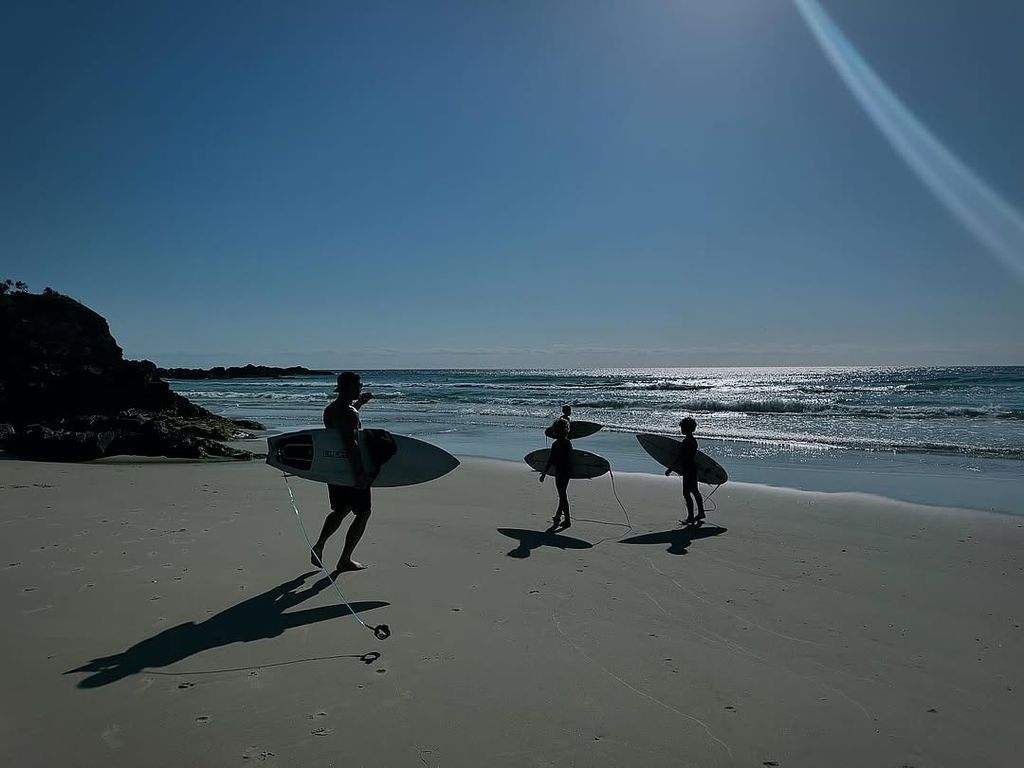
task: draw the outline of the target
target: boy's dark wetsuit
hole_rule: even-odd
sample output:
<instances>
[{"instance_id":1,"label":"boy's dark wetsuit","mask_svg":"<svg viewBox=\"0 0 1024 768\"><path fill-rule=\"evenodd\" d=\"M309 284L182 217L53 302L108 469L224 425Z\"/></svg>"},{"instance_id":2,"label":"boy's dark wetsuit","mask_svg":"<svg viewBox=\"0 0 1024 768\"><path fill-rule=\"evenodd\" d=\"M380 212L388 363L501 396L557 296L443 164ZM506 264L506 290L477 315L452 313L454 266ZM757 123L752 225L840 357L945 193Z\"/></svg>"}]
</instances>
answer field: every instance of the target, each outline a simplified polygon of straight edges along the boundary
<instances>
[{"instance_id":1,"label":"boy's dark wetsuit","mask_svg":"<svg viewBox=\"0 0 1024 768\"><path fill-rule=\"evenodd\" d=\"M551 449L545 474L553 468L556 488L559 499L559 503L555 517L556 521L564 512L567 523L569 520L569 504L566 491L570 478L571 469L570 458L572 447L571 441L566 438L559 438L554 441Z\"/></svg>"},{"instance_id":2,"label":"boy's dark wetsuit","mask_svg":"<svg viewBox=\"0 0 1024 768\"><path fill-rule=\"evenodd\" d=\"M350 507L355 515L371 511L371 491L369 486L361 489L350 486L328 484L328 491L331 510L346 512ZM328 405L324 411L323 417L325 428L341 428L345 422L342 409L349 408L355 420L355 428L357 432L362 428L357 409L350 404L345 404L335 401Z\"/></svg>"},{"instance_id":3,"label":"boy's dark wetsuit","mask_svg":"<svg viewBox=\"0 0 1024 768\"><path fill-rule=\"evenodd\" d=\"M683 483L683 493L688 513L687 521L694 521L693 510L693 500L690 495L696 496L698 512L696 519L701 520L705 518L702 496L699 490L697 477L696 456L698 449L697 441L692 433L684 436L680 458L680 466Z\"/></svg>"}]
</instances>

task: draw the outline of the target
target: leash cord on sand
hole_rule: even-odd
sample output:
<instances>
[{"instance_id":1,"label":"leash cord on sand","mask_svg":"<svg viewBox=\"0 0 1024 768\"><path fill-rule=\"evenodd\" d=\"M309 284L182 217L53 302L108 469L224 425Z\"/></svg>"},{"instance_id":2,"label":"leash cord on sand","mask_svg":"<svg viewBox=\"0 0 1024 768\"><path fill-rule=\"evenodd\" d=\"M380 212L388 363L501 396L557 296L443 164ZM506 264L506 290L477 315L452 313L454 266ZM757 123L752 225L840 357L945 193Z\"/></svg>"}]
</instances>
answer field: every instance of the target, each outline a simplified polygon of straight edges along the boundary
<instances>
[{"instance_id":1,"label":"leash cord on sand","mask_svg":"<svg viewBox=\"0 0 1024 768\"><path fill-rule=\"evenodd\" d=\"M614 473L609 467L609 477L610 477L613 494L616 500L623 512L627 523L627 532L633 531L633 527L629 517L628 512L618 496L615 483Z\"/></svg>"},{"instance_id":2,"label":"leash cord on sand","mask_svg":"<svg viewBox=\"0 0 1024 768\"><path fill-rule=\"evenodd\" d=\"M283 473L283 476L292 507L304 538L314 559L333 587L342 603L348 608L352 616L365 628L373 633L378 640L387 640L391 634L388 624L382 624L372 627L365 623L344 596L330 572L325 568L321 559L316 553L303 523L289 482L287 473Z\"/></svg>"},{"instance_id":3,"label":"leash cord on sand","mask_svg":"<svg viewBox=\"0 0 1024 768\"><path fill-rule=\"evenodd\" d=\"M629 514L618 495L615 485L614 473L609 468L609 475L613 494L623 513L627 522L624 523L576 517L577 521L620 527L627 529L620 535L628 534L634 530ZM611 539L617 538L619 534L614 536L610 536L600 539L592 545L595 547Z\"/></svg>"},{"instance_id":4,"label":"leash cord on sand","mask_svg":"<svg viewBox=\"0 0 1024 768\"><path fill-rule=\"evenodd\" d=\"M713 512L717 511L717 504L711 501L711 498L714 494L721 486L721 484L717 484L714 488L706 497L703 497L704 503L711 502L712 505L711 509L706 509L707 512Z\"/></svg>"}]
</instances>

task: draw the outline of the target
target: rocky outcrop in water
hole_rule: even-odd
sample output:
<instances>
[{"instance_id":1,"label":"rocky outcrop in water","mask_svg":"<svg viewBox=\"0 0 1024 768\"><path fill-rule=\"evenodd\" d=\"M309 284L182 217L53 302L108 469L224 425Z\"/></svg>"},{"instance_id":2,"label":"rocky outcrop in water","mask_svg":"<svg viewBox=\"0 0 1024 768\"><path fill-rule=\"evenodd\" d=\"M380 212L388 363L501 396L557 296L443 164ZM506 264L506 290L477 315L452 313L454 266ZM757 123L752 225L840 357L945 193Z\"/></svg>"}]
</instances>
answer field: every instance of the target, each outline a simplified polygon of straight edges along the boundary
<instances>
[{"instance_id":1,"label":"rocky outcrop in water","mask_svg":"<svg viewBox=\"0 0 1024 768\"><path fill-rule=\"evenodd\" d=\"M313 370L300 366L294 366L285 368L250 364L245 366L235 367L216 367L208 369L184 368L158 368L157 373L161 378L191 380L220 379L255 378L269 378L273 379L300 376L335 376L335 371L319 370Z\"/></svg>"},{"instance_id":2,"label":"rocky outcrop in water","mask_svg":"<svg viewBox=\"0 0 1024 768\"><path fill-rule=\"evenodd\" d=\"M230 448L219 442L245 436L245 430L262 430L260 423L235 421L213 414L175 393L161 380L153 362L125 360L103 317L77 301L49 289L40 294L9 290L9 284L0 284L0 443L9 451L32 458L77 461L122 454L194 458L215 457L249 458L249 453Z\"/></svg>"}]
</instances>

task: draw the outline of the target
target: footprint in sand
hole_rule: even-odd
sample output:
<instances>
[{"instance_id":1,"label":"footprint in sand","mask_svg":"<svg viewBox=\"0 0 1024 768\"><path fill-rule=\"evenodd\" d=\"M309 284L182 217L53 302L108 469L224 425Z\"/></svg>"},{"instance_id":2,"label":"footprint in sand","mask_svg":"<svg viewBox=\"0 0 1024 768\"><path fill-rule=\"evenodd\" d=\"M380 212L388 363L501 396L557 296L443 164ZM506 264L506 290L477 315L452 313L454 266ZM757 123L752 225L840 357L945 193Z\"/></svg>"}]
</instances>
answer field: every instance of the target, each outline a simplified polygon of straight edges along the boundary
<instances>
[{"instance_id":1,"label":"footprint in sand","mask_svg":"<svg viewBox=\"0 0 1024 768\"><path fill-rule=\"evenodd\" d=\"M19 562L11 562L13 563L8 563L5 567L5 569L9 569L17 567L18 567L22 564Z\"/></svg>"},{"instance_id":2,"label":"footprint in sand","mask_svg":"<svg viewBox=\"0 0 1024 768\"><path fill-rule=\"evenodd\" d=\"M120 749L122 744L118 737L121 729L118 724L113 724L101 733L102 738L107 745L114 749Z\"/></svg>"},{"instance_id":3,"label":"footprint in sand","mask_svg":"<svg viewBox=\"0 0 1024 768\"><path fill-rule=\"evenodd\" d=\"M28 587L23 588L23 592L29 593L35 591L36 587L32 586Z\"/></svg>"},{"instance_id":4,"label":"footprint in sand","mask_svg":"<svg viewBox=\"0 0 1024 768\"><path fill-rule=\"evenodd\" d=\"M318 736L326 736L333 732L333 729L328 727L318 727L310 731L311 735Z\"/></svg>"},{"instance_id":5,"label":"footprint in sand","mask_svg":"<svg viewBox=\"0 0 1024 768\"><path fill-rule=\"evenodd\" d=\"M207 725L210 721L210 716L206 715L200 715L195 718L196 725Z\"/></svg>"},{"instance_id":6,"label":"footprint in sand","mask_svg":"<svg viewBox=\"0 0 1024 768\"><path fill-rule=\"evenodd\" d=\"M307 719L312 720L316 720L321 719L328 716L328 712L320 711L319 712L313 713L307 715Z\"/></svg>"},{"instance_id":7,"label":"footprint in sand","mask_svg":"<svg viewBox=\"0 0 1024 768\"><path fill-rule=\"evenodd\" d=\"M194 687L194 683L185 681L187 682L180 683L177 687L180 690L188 689Z\"/></svg>"},{"instance_id":8,"label":"footprint in sand","mask_svg":"<svg viewBox=\"0 0 1024 768\"><path fill-rule=\"evenodd\" d=\"M275 753L268 750L263 750L255 746L251 746L246 748L246 749L242 756L243 759L254 759L260 761L265 761L275 756Z\"/></svg>"}]
</instances>

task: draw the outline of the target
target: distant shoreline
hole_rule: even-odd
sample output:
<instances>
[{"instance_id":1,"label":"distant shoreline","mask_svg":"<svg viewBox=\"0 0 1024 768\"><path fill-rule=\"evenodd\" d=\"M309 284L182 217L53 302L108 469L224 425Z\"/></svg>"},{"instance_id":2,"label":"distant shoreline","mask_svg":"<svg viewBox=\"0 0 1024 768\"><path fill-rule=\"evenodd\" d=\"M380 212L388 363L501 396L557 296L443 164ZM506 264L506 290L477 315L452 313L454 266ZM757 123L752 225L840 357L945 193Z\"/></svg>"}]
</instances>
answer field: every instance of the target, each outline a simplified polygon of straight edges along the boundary
<instances>
[{"instance_id":1,"label":"distant shoreline","mask_svg":"<svg viewBox=\"0 0 1024 768\"><path fill-rule=\"evenodd\" d=\"M207 369L193 368L157 368L157 375L164 379L195 380L214 379L261 378L274 379L295 376L335 376L335 371L310 369L300 366L287 367L259 366L250 364L245 366L224 367L220 366Z\"/></svg>"}]
</instances>

